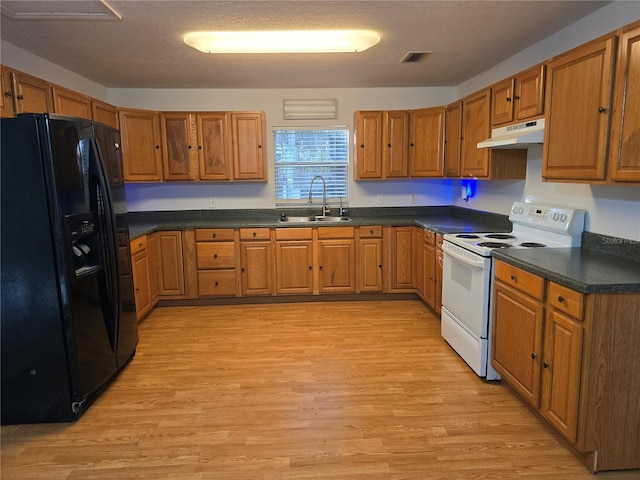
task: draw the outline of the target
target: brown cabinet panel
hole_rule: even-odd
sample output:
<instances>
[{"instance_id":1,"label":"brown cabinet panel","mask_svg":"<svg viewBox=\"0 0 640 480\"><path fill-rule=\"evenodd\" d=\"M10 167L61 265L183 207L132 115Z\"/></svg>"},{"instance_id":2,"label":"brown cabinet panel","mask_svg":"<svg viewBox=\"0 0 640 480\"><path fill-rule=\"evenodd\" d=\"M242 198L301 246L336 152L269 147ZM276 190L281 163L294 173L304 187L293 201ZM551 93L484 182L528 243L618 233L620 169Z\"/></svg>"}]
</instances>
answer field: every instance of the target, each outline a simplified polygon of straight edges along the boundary
<instances>
[{"instance_id":1,"label":"brown cabinet panel","mask_svg":"<svg viewBox=\"0 0 640 480\"><path fill-rule=\"evenodd\" d=\"M411 177L441 177L443 173L444 150L445 108L440 107L411 110L410 119L409 156L409 173Z\"/></svg>"},{"instance_id":2,"label":"brown cabinet panel","mask_svg":"<svg viewBox=\"0 0 640 480\"><path fill-rule=\"evenodd\" d=\"M232 179L231 166L231 134L229 130L229 126L228 113L199 113L196 118L197 122L199 173L201 180L228 180Z\"/></svg>"},{"instance_id":3,"label":"brown cabinet panel","mask_svg":"<svg viewBox=\"0 0 640 480\"><path fill-rule=\"evenodd\" d=\"M241 260L241 282L243 295L268 295L272 294L272 271L273 267L271 243L267 241L255 242L247 241L249 242L241 242L240 248Z\"/></svg>"},{"instance_id":4,"label":"brown cabinet panel","mask_svg":"<svg viewBox=\"0 0 640 480\"><path fill-rule=\"evenodd\" d=\"M234 229L216 228L218 229L196 229L196 242L219 241L233 241L235 238L235 233Z\"/></svg>"},{"instance_id":5,"label":"brown cabinet panel","mask_svg":"<svg viewBox=\"0 0 640 480\"><path fill-rule=\"evenodd\" d=\"M462 121L462 102L459 101L447 106L445 115L446 123L445 134L444 167L444 176L449 177L456 177L460 176Z\"/></svg>"},{"instance_id":6,"label":"brown cabinet panel","mask_svg":"<svg viewBox=\"0 0 640 480\"><path fill-rule=\"evenodd\" d=\"M636 22L630 27L624 30L621 36L617 65L611 131L610 176L612 180L619 182L640 182L640 23Z\"/></svg>"},{"instance_id":7,"label":"brown cabinet panel","mask_svg":"<svg viewBox=\"0 0 640 480\"><path fill-rule=\"evenodd\" d=\"M11 70L3 64L0 68L0 118L9 118L15 116L15 110L14 99L15 97L11 74Z\"/></svg>"},{"instance_id":8,"label":"brown cabinet panel","mask_svg":"<svg viewBox=\"0 0 640 480\"><path fill-rule=\"evenodd\" d=\"M267 176L266 167L265 163L266 155L264 146L265 126L264 113L260 112L235 112L231 114L232 130L233 154L233 174L235 180L256 180L267 181Z\"/></svg>"},{"instance_id":9,"label":"brown cabinet panel","mask_svg":"<svg viewBox=\"0 0 640 480\"><path fill-rule=\"evenodd\" d=\"M422 270L422 280L421 297L430 307L435 308L436 276L435 278L436 271L436 266L435 247L429 243L425 242L422 249L422 260L421 264Z\"/></svg>"},{"instance_id":10,"label":"brown cabinet panel","mask_svg":"<svg viewBox=\"0 0 640 480\"><path fill-rule=\"evenodd\" d=\"M382 238L366 238L361 236L358 245L358 261L357 265L358 283L358 291L363 292L381 292L383 288L382 276L383 262Z\"/></svg>"},{"instance_id":11,"label":"brown cabinet panel","mask_svg":"<svg viewBox=\"0 0 640 480\"><path fill-rule=\"evenodd\" d=\"M514 78L509 78L493 85L491 89L492 102L491 115L491 124L495 126L511 122L514 118Z\"/></svg>"},{"instance_id":12,"label":"brown cabinet panel","mask_svg":"<svg viewBox=\"0 0 640 480\"><path fill-rule=\"evenodd\" d=\"M313 293L313 243L311 240L301 241L280 241L276 242L276 294L309 294ZM290 230L288 229L277 229L276 233L280 230Z\"/></svg>"},{"instance_id":13,"label":"brown cabinet panel","mask_svg":"<svg viewBox=\"0 0 640 480\"><path fill-rule=\"evenodd\" d=\"M231 270L198 270L198 294L200 297L215 296L234 296L237 292L237 281L235 269Z\"/></svg>"},{"instance_id":14,"label":"brown cabinet panel","mask_svg":"<svg viewBox=\"0 0 640 480\"><path fill-rule=\"evenodd\" d=\"M489 138L491 133L490 122L490 105L491 93L490 89L486 89L463 99L462 122L461 174L462 176L481 177L485 178L489 176L489 159L490 149L478 149L476 144Z\"/></svg>"},{"instance_id":15,"label":"brown cabinet panel","mask_svg":"<svg viewBox=\"0 0 640 480\"><path fill-rule=\"evenodd\" d=\"M185 283L183 257L182 235L182 231L160 231L155 233L157 244L159 260L159 270L158 274L159 284L159 295L185 295Z\"/></svg>"},{"instance_id":16,"label":"brown cabinet panel","mask_svg":"<svg viewBox=\"0 0 640 480\"><path fill-rule=\"evenodd\" d=\"M92 119L91 102L90 97L78 93L62 87L54 85L52 89L54 104L54 113L72 116L81 118Z\"/></svg>"},{"instance_id":17,"label":"brown cabinet panel","mask_svg":"<svg viewBox=\"0 0 640 480\"><path fill-rule=\"evenodd\" d=\"M185 181L198 179L198 157L195 115L189 113L171 112L160 114L161 123L163 148L163 179L168 180L178 180Z\"/></svg>"},{"instance_id":18,"label":"brown cabinet panel","mask_svg":"<svg viewBox=\"0 0 640 480\"><path fill-rule=\"evenodd\" d=\"M533 117L541 116L544 112L545 75L546 69L546 65L537 65L515 76L514 105L514 116L516 121L524 120Z\"/></svg>"},{"instance_id":19,"label":"brown cabinet panel","mask_svg":"<svg viewBox=\"0 0 640 480\"><path fill-rule=\"evenodd\" d=\"M109 126L119 130L118 111L116 107L107 103L92 99L91 101L92 119L96 122Z\"/></svg>"},{"instance_id":20,"label":"brown cabinet panel","mask_svg":"<svg viewBox=\"0 0 640 480\"><path fill-rule=\"evenodd\" d=\"M49 113L54 111L53 98L50 84L43 80L21 72L12 71L11 75L14 88L15 102L15 110L16 114L23 113Z\"/></svg>"},{"instance_id":21,"label":"brown cabinet panel","mask_svg":"<svg viewBox=\"0 0 640 480\"><path fill-rule=\"evenodd\" d=\"M354 122L354 149L355 179L379 179L383 177L382 160L383 111L359 111L355 113Z\"/></svg>"},{"instance_id":22,"label":"brown cabinet panel","mask_svg":"<svg viewBox=\"0 0 640 480\"><path fill-rule=\"evenodd\" d=\"M543 179L572 180L605 180L611 106L611 97L615 55L616 37L610 36L579 47L554 59L549 63L547 71L546 103L545 107L546 121L543 149L543 162L542 175Z\"/></svg>"},{"instance_id":23,"label":"brown cabinet panel","mask_svg":"<svg viewBox=\"0 0 640 480\"><path fill-rule=\"evenodd\" d=\"M386 284L389 292L415 292L416 283L415 244L415 227L390 227L390 235L388 244L385 248L389 249L388 260L390 263L389 268L385 269L388 276Z\"/></svg>"},{"instance_id":24,"label":"brown cabinet panel","mask_svg":"<svg viewBox=\"0 0 640 480\"><path fill-rule=\"evenodd\" d=\"M162 181L162 160L160 118L159 114L151 111L137 110L119 110L119 122L121 131L123 160L125 175L125 181Z\"/></svg>"},{"instance_id":25,"label":"brown cabinet panel","mask_svg":"<svg viewBox=\"0 0 640 480\"><path fill-rule=\"evenodd\" d=\"M319 240L318 245L319 293L353 293L355 289L355 241L352 239L341 239L339 240Z\"/></svg>"},{"instance_id":26,"label":"brown cabinet panel","mask_svg":"<svg viewBox=\"0 0 640 480\"><path fill-rule=\"evenodd\" d=\"M235 242L197 242L196 247L197 265L199 269L210 269L231 268L235 268Z\"/></svg>"},{"instance_id":27,"label":"brown cabinet panel","mask_svg":"<svg viewBox=\"0 0 640 480\"><path fill-rule=\"evenodd\" d=\"M407 177L409 173L409 152L408 148L409 128L409 111L385 111L383 117L382 159L383 173L384 178Z\"/></svg>"}]
</instances>

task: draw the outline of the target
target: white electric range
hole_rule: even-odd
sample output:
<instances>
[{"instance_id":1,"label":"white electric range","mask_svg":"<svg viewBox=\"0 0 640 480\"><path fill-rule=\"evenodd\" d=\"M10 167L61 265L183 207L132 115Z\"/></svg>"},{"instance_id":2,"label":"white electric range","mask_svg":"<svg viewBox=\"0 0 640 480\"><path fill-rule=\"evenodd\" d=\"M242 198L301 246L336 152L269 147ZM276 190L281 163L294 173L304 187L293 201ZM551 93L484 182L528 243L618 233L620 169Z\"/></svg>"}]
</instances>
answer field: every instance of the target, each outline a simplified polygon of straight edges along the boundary
<instances>
[{"instance_id":1,"label":"white electric range","mask_svg":"<svg viewBox=\"0 0 640 480\"><path fill-rule=\"evenodd\" d=\"M579 247L584 226L585 210L514 202L509 218L513 225L512 232L488 233L445 234L443 238L443 279L441 325L442 336L478 375L489 380L498 380L501 376L491 367L491 324L490 319L492 284L493 280L491 250L498 248L560 248Z\"/></svg>"}]
</instances>

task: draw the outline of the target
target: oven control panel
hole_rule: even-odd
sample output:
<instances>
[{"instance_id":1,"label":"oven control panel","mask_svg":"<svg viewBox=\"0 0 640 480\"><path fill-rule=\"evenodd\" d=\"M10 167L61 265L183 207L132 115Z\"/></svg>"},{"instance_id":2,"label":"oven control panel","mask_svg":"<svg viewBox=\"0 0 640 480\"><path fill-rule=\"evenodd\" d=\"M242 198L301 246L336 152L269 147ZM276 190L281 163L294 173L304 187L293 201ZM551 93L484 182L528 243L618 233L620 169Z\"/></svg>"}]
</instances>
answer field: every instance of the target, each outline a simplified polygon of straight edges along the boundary
<instances>
[{"instance_id":1,"label":"oven control panel","mask_svg":"<svg viewBox=\"0 0 640 480\"><path fill-rule=\"evenodd\" d=\"M584 228L585 211L580 209L575 209L558 207L554 207L518 202L514 202L510 213L509 220L520 225L524 225L533 226L547 230L570 234L580 234Z\"/></svg>"}]
</instances>

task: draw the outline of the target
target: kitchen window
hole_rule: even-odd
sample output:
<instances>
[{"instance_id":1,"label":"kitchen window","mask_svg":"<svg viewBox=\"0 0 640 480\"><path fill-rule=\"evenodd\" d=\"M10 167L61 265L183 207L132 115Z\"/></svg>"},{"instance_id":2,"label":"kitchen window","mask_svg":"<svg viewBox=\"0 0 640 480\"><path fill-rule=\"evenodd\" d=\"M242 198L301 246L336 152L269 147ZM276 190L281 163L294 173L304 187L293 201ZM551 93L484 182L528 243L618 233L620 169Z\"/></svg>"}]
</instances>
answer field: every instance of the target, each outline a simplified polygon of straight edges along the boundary
<instances>
[{"instance_id":1,"label":"kitchen window","mask_svg":"<svg viewBox=\"0 0 640 480\"><path fill-rule=\"evenodd\" d=\"M301 127L293 129L277 127L273 129L276 189L276 205L307 205L311 181L316 175L320 175L325 179L327 203L338 204L341 198L346 203L348 196L349 130L347 126L336 126L334 127ZM322 182L316 181L313 186L314 203L322 201Z\"/></svg>"}]
</instances>

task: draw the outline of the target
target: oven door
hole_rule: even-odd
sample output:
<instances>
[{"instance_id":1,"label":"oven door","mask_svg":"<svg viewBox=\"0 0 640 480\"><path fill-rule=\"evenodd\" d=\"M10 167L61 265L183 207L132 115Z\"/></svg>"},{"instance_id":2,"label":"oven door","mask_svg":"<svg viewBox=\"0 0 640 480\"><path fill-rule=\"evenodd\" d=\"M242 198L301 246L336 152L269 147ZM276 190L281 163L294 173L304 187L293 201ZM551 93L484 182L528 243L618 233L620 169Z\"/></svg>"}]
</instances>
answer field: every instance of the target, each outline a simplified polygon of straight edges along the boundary
<instances>
[{"instance_id":1,"label":"oven door","mask_svg":"<svg viewBox=\"0 0 640 480\"><path fill-rule=\"evenodd\" d=\"M491 274L491 258L479 255L446 241L443 244L443 264L442 305L470 331L479 338L486 339L488 334L489 301Z\"/></svg>"}]
</instances>

